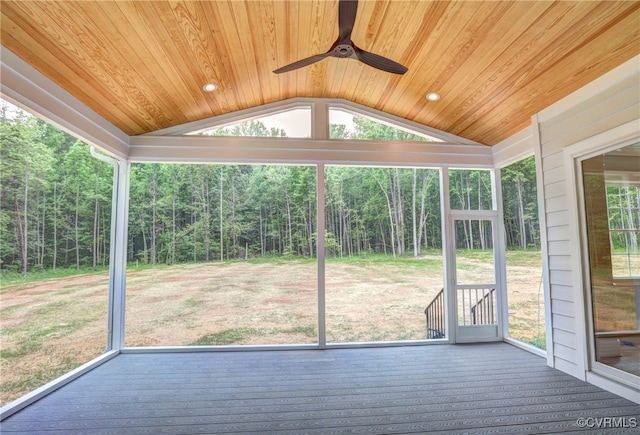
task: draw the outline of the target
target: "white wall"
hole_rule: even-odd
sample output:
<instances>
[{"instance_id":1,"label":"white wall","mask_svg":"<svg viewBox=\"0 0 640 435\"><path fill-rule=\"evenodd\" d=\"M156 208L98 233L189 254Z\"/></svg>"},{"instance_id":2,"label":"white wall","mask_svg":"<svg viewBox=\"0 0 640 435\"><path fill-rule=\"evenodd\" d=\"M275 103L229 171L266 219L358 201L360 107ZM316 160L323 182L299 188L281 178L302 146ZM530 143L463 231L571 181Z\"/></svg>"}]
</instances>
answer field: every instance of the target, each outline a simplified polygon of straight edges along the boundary
<instances>
[{"instance_id":1,"label":"white wall","mask_svg":"<svg viewBox=\"0 0 640 435\"><path fill-rule=\"evenodd\" d=\"M532 132L536 155L541 199L540 206L545 272L545 277L551 321L550 335L547 335L549 364L581 379L586 380L589 369L585 291L581 274L575 267L581 264L580 241L577 218L581 213L573 191L575 180L570 177L573 173L572 160L565 158L566 151L570 146L574 155L576 145L623 125L636 122L640 119L640 57L636 57L532 117ZM640 135L640 122L637 122L637 130Z\"/></svg>"}]
</instances>

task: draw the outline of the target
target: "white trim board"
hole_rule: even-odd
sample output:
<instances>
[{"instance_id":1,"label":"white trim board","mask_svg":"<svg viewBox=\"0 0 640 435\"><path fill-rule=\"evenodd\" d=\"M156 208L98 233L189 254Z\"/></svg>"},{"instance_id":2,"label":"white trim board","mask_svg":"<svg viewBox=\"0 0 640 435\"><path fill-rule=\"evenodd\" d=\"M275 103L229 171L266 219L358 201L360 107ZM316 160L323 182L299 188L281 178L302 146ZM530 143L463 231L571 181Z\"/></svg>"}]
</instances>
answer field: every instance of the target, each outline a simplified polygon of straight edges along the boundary
<instances>
[{"instance_id":1,"label":"white trim board","mask_svg":"<svg viewBox=\"0 0 640 435\"><path fill-rule=\"evenodd\" d=\"M336 164L364 164L408 166L443 165L453 165L461 167L493 168L493 160L490 148L480 145L466 145L430 142L371 141L353 140L320 140L289 138L275 138L196 136L137 136L131 138L130 160L136 162L195 162L311 164L321 162Z\"/></svg>"},{"instance_id":2,"label":"white trim board","mask_svg":"<svg viewBox=\"0 0 640 435\"><path fill-rule=\"evenodd\" d=\"M31 113L58 127L77 138L118 157L124 158L128 155L129 147L129 136L116 127L65 90L29 65L3 46L0 50L0 74L1 78L0 87L0 93L2 97Z\"/></svg>"},{"instance_id":3,"label":"white trim board","mask_svg":"<svg viewBox=\"0 0 640 435\"><path fill-rule=\"evenodd\" d=\"M76 379L120 354L118 350L114 350L103 354L75 369L66 373L58 378L6 405L0 408L0 421L5 419L51 393Z\"/></svg>"},{"instance_id":4,"label":"white trim board","mask_svg":"<svg viewBox=\"0 0 640 435\"><path fill-rule=\"evenodd\" d=\"M620 384L612 380L597 373L588 372L586 378L587 382L603 389L611 392L619 396L634 402L640 404L640 393L639 391Z\"/></svg>"},{"instance_id":5,"label":"white trim board","mask_svg":"<svg viewBox=\"0 0 640 435\"><path fill-rule=\"evenodd\" d=\"M553 319L551 307L551 291L549 261L549 228L547 224L546 213L546 195L544 177L544 172L541 140L540 136L538 116L534 115L532 118L532 137L536 167L536 181L538 205L538 214L540 229L542 265L542 275L544 299L545 321L545 333L547 360L549 366L557 368L555 364Z\"/></svg>"},{"instance_id":6,"label":"white trim board","mask_svg":"<svg viewBox=\"0 0 640 435\"><path fill-rule=\"evenodd\" d=\"M534 154L534 142L533 127L531 126L513 135L497 144L492 147L493 160L496 168L502 168L517 162Z\"/></svg>"}]
</instances>

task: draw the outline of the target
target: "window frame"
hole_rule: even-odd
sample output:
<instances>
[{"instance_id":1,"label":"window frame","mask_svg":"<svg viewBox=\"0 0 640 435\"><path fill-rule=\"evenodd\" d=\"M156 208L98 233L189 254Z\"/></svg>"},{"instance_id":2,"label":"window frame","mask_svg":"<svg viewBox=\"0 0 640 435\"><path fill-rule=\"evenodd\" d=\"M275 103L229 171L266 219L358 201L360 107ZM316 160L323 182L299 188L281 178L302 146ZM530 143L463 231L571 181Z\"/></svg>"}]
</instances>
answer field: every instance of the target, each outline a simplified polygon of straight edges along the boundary
<instances>
[{"instance_id":1,"label":"window frame","mask_svg":"<svg viewBox=\"0 0 640 435\"><path fill-rule=\"evenodd\" d=\"M640 141L640 133L637 128L640 118L605 132L563 148L564 165L568 172L566 180L568 201L574 205L569 207L568 220L571 233L572 250L581 254L571 257L571 272L575 283L582 283L582 291L577 295L574 303L576 307L576 325L577 337L576 350L585 355L585 363L583 367L586 381L592 383L606 383L613 381L628 387L636 388L639 377L632 374L601 363L596 360L595 343L595 331L593 319L593 308L586 222L585 195L582 166L583 161L602 154ZM614 383L611 388L617 388Z\"/></svg>"}]
</instances>

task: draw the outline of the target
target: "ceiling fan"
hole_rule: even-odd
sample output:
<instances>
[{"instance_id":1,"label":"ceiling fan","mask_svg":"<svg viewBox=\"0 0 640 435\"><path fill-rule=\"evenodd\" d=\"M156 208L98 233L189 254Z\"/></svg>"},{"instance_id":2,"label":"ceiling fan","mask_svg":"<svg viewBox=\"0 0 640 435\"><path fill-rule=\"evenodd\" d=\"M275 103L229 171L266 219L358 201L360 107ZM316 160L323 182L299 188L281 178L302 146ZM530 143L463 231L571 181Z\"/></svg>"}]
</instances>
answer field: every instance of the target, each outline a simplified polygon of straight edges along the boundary
<instances>
[{"instance_id":1,"label":"ceiling fan","mask_svg":"<svg viewBox=\"0 0 640 435\"><path fill-rule=\"evenodd\" d=\"M337 39L326 53L316 55L305 58L279 68L272 72L278 74L291 71L317 62L327 57L348 58L356 59L372 67L391 73L398 74L402 74L406 73L408 69L404 66L390 59L384 57L361 49L356 46L351 39L351 35L356 17L358 2L357 0L339 0L339 35Z\"/></svg>"}]
</instances>

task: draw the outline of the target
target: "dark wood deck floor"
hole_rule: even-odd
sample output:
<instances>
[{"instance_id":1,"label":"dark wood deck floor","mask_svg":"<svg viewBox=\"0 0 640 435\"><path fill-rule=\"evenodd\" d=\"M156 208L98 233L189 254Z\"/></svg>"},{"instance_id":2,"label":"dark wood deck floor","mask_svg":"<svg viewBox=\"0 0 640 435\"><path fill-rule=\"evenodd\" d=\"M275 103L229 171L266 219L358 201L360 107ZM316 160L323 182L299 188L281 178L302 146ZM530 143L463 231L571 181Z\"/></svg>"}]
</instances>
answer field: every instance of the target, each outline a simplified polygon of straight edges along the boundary
<instances>
[{"instance_id":1,"label":"dark wood deck floor","mask_svg":"<svg viewBox=\"0 0 640 435\"><path fill-rule=\"evenodd\" d=\"M328 350L131 354L120 355L2 422L1 433L120 433L127 434L150 433L409 433L529 433L588 432L576 424L578 418L599 417L621 417L628 427L636 418L640 424L640 406L546 366L544 359L504 343ZM638 433L637 427L596 431L600 433Z\"/></svg>"}]
</instances>

